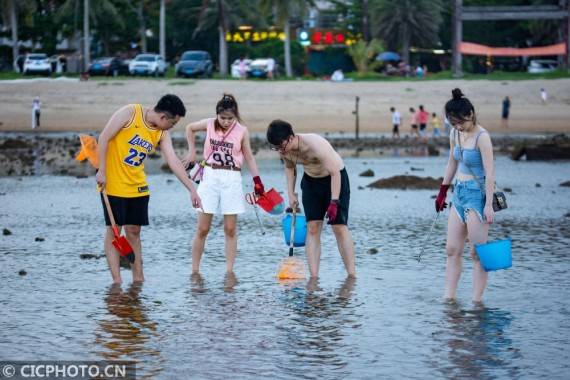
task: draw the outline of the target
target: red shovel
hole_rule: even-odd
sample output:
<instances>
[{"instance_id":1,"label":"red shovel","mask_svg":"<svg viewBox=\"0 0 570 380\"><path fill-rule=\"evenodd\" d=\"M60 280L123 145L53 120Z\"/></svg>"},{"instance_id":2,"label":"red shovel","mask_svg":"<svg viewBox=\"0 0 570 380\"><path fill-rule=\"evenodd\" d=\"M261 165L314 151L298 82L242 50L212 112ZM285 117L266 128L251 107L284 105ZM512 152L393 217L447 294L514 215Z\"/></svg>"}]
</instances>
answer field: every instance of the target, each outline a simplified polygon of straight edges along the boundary
<instances>
[{"instance_id":1,"label":"red shovel","mask_svg":"<svg viewBox=\"0 0 570 380\"><path fill-rule=\"evenodd\" d=\"M109 201L108 196L104 190L102 193L106 207L112 226L114 237L112 243L121 256L126 257L130 263L135 263L135 255L133 250L129 242L124 236L120 236L118 226L116 225L112 210Z\"/></svg>"}]
</instances>

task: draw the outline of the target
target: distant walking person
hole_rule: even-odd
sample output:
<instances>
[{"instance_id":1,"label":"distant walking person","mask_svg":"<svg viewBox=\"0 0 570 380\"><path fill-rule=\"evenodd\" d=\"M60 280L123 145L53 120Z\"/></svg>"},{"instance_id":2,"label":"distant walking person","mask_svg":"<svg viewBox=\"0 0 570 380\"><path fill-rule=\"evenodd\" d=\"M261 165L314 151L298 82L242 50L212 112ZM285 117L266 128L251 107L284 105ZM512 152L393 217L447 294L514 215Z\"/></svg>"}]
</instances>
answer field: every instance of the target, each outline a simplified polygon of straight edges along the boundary
<instances>
[{"instance_id":1,"label":"distant walking person","mask_svg":"<svg viewBox=\"0 0 570 380\"><path fill-rule=\"evenodd\" d=\"M540 94L543 106L544 105L547 103L547 98L548 98L546 90L543 88L540 89Z\"/></svg>"},{"instance_id":2,"label":"distant walking person","mask_svg":"<svg viewBox=\"0 0 570 380\"><path fill-rule=\"evenodd\" d=\"M441 128L441 123L436 113L432 113L431 126L432 124L433 132L433 137L440 137L441 133L440 126Z\"/></svg>"},{"instance_id":3,"label":"distant walking person","mask_svg":"<svg viewBox=\"0 0 570 380\"><path fill-rule=\"evenodd\" d=\"M487 284L488 275L482 267L474 248L476 244L487 242L490 225L494 222L493 196L495 177L492 142L488 132L477 123L474 106L462 93L459 88L452 91L453 98L445 104L445 114L453 128L450 134L450 153L443 180L435 202L435 209L439 214L447 205L445 196L455 176L452 204L453 210L449 212L446 249L447 255L445 277L445 299L455 299L457 286L462 272L462 255L466 241L469 240L471 257L473 261L473 278L472 301L480 302Z\"/></svg>"},{"instance_id":4,"label":"distant walking person","mask_svg":"<svg viewBox=\"0 0 570 380\"><path fill-rule=\"evenodd\" d=\"M425 134L427 125L429 117L429 113L428 112L424 110L424 106L420 105L417 113L417 117L419 124L419 134L422 136L426 135Z\"/></svg>"},{"instance_id":5,"label":"distant walking person","mask_svg":"<svg viewBox=\"0 0 570 380\"><path fill-rule=\"evenodd\" d=\"M33 100L32 105L32 129L35 129L40 127L40 125L41 103L39 97L35 97Z\"/></svg>"},{"instance_id":6,"label":"distant walking person","mask_svg":"<svg viewBox=\"0 0 570 380\"><path fill-rule=\"evenodd\" d=\"M415 135L419 137L420 135L418 129L418 125L419 121L418 120L418 116L414 108L410 106L409 110L412 115L411 122L410 121L411 127L411 134L412 136Z\"/></svg>"},{"instance_id":7,"label":"distant walking person","mask_svg":"<svg viewBox=\"0 0 570 380\"><path fill-rule=\"evenodd\" d=\"M507 95L503 100L502 105L502 126L506 128L508 128L508 121L510 109L511 104L510 99Z\"/></svg>"},{"instance_id":8,"label":"distant walking person","mask_svg":"<svg viewBox=\"0 0 570 380\"><path fill-rule=\"evenodd\" d=\"M393 107L391 107L390 110L392 114L393 133L392 136L394 138L400 138L399 128L400 126L401 120L401 116L399 112Z\"/></svg>"}]
</instances>

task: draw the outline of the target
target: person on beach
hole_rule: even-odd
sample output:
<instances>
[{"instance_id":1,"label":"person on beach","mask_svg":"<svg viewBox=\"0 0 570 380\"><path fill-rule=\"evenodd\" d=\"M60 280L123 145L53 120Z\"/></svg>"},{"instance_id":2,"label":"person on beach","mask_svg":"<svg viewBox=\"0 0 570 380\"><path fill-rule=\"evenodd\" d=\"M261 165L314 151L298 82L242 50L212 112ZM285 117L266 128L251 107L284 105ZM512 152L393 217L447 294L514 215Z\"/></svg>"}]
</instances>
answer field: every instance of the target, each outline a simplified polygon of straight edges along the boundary
<instances>
[{"instance_id":1,"label":"person on beach","mask_svg":"<svg viewBox=\"0 0 570 380\"><path fill-rule=\"evenodd\" d=\"M391 107L390 110L392 114L392 126L393 124L392 138L400 138L399 127L400 127L401 119L400 113L393 107Z\"/></svg>"},{"instance_id":2,"label":"person on beach","mask_svg":"<svg viewBox=\"0 0 570 380\"><path fill-rule=\"evenodd\" d=\"M35 129L40 127L41 104L39 97L34 97L33 101L32 102L32 129Z\"/></svg>"},{"instance_id":3,"label":"person on beach","mask_svg":"<svg viewBox=\"0 0 570 380\"><path fill-rule=\"evenodd\" d=\"M503 100L502 105L502 125L504 128L508 128L508 120L510 111L511 101L510 103L510 99L507 95Z\"/></svg>"},{"instance_id":4,"label":"person on beach","mask_svg":"<svg viewBox=\"0 0 570 380\"><path fill-rule=\"evenodd\" d=\"M420 104L417 114L417 118L419 125L419 133L421 136L425 136L426 132L427 125L429 117L429 113L428 112L424 110L424 106Z\"/></svg>"},{"instance_id":5,"label":"person on beach","mask_svg":"<svg viewBox=\"0 0 570 380\"><path fill-rule=\"evenodd\" d=\"M232 274L237 252L237 215L245 212L244 197L241 172L242 164L246 163L253 178L255 196L264 195L264 186L260 178L258 168L251 149L249 132L246 126L242 125L237 102L234 96L230 94L224 94L215 107L216 117L201 120L187 125L186 132L188 143L188 153L183 160L184 164L190 168L196 160L195 137L196 132L205 131L203 177L198 188L198 193L202 201L202 207L198 215L198 225L192 244L192 274L199 273L200 262L204 251L205 242L209 232L214 214L222 214L224 221L226 271Z\"/></svg>"},{"instance_id":6,"label":"person on beach","mask_svg":"<svg viewBox=\"0 0 570 380\"><path fill-rule=\"evenodd\" d=\"M126 105L114 113L101 133L98 140L99 169L96 175L97 184L108 196L115 220L120 229L124 228L126 237L134 251L135 261L131 265L134 282L144 282L141 237L141 227L149 224L148 215L149 189L144 169L144 160L159 146L171 170L188 190L194 207L201 207L201 201L181 162L175 154L169 130L187 113L183 103L179 97L170 94L163 96L153 108L148 108L138 104ZM121 283L119 264L119 255L112 244L113 236L110 219L102 198L105 221L107 226L104 242L105 251L112 278L114 283Z\"/></svg>"},{"instance_id":7,"label":"person on beach","mask_svg":"<svg viewBox=\"0 0 570 380\"><path fill-rule=\"evenodd\" d=\"M321 233L325 216L332 227L345 268L349 276L355 276L355 264L354 245L351 234L347 226L348 218L350 195L349 177L342 159L327 140L316 134L294 134L291 124L282 120L273 120L267 130L267 140L271 145L271 149L277 151L285 164L285 173L287 181L287 190L290 207L297 208L299 203L295 191L297 168L297 164L303 165L304 173L301 183L303 205L307 222L306 254L311 277L318 277L321 252Z\"/></svg>"},{"instance_id":8,"label":"person on beach","mask_svg":"<svg viewBox=\"0 0 570 380\"><path fill-rule=\"evenodd\" d=\"M418 118L418 114L413 107L410 107L409 110L412 115L411 120L411 135L414 136L419 137L420 135L418 129L418 125L419 121Z\"/></svg>"},{"instance_id":9,"label":"person on beach","mask_svg":"<svg viewBox=\"0 0 570 380\"><path fill-rule=\"evenodd\" d=\"M494 220L494 213L492 204L495 179L492 142L488 132L478 124L474 106L463 94L459 88L452 91L452 99L445 104L445 114L452 127L450 135L450 153L443 180L435 202L435 210L439 213L447 206L446 195L454 176L455 180L452 203L453 209L449 214L446 250L447 256L445 278L445 289L444 298L451 300L456 298L456 291L462 270L462 253L467 238L469 241L471 257L473 261L473 283L472 298L474 302L480 302L487 284L487 274L482 267L474 248L475 244L486 243L490 226Z\"/></svg>"},{"instance_id":10,"label":"person on beach","mask_svg":"<svg viewBox=\"0 0 570 380\"><path fill-rule=\"evenodd\" d=\"M441 133L441 123L436 113L432 113L431 124L433 132L432 136L435 138L440 137Z\"/></svg>"},{"instance_id":11,"label":"person on beach","mask_svg":"<svg viewBox=\"0 0 570 380\"><path fill-rule=\"evenodd\" d=\"M543 88L541 88L540 91L540 95L543 106L544 105L548 102L547 101L548 98L546 90Z\"/></svg>"}]
</instances>

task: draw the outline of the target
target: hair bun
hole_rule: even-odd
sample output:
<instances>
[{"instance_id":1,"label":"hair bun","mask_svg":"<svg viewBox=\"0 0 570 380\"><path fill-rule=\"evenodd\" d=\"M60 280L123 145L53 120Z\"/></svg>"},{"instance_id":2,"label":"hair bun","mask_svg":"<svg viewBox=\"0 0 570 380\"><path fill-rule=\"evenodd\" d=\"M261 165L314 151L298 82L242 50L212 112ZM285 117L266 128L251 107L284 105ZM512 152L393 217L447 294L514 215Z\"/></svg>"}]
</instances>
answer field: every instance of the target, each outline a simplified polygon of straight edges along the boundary
<instances>
[{"instance_id":1,"label":"hair bun","mask_svg":"<svg viewBox=\"0 0 570 380\"><path fill-rule=\"evenodd\" d=\"M456 88L452 90L452 97L454 100L458 100L465 96L459 88Z\"/></svg>"}]
</instances>

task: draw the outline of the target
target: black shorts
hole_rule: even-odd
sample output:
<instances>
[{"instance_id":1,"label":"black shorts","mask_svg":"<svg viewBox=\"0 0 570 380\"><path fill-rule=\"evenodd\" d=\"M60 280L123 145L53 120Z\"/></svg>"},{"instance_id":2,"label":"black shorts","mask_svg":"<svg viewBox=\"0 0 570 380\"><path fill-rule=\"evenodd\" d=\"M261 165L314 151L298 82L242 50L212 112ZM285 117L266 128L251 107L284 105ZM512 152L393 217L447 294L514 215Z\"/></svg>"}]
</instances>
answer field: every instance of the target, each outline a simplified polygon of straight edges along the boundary
<instances>
[{"instance_id":1,"label":"black shorts","mask_svg":"<svg viewBox=\"0 0 570 380\"><path fill-rule=\"evenodd\" d=\"M393 124L393 133L397 133L399 130L399 124Z\"/></svg>"},{"instance_id":2,"label":"black shorts","mask_svg":"<svg viewBox=\"0 0 570 380\"><path fill-rule=\"evenodd\" d=\"M331 176L317 178L309 176L305 173L301 181L302 197L302 201L307 221L322 221L324 218L331 200ZM345 168L340 171L341 177L341 189L339 197L339 206L336 220L331 224L347 225L350 199L350 189L349 178Z\"/></svg>"},{"instance_id":3,"label":"black shorts","mask_svg":"<svg viewBox=\"0 0 570 380\"><path fill-rule=\"evenodd\" d=\"M108 195L109 200L115 221L120 226L129 225L142 226L146 226L149 224L148 211L149 195L140 197L128 198ZM103 206L105 222L107 226L110 226L111 224L103 198L101 194L101 201Z\"/></svg>"},{"instance_id":4,"label":"black shorts","mask_svg":"<svg viewBox=\"0 0 570 380\"><path fill-rule=\"evenodd\" d=\"M412 124L411 127L413 129L418 129L418 125L414 124Z\"/></svg>"},{"instance_id":5,"label":"black shorts","mask_svg":"<svg viewBox=\"0 0 570 380\"><path fill-rule=\"evenodd\" d=\"M422 131L426 129L427 125L428 124L422 123L420 125L420 130Z\"/></svg>"}]
</instances>

